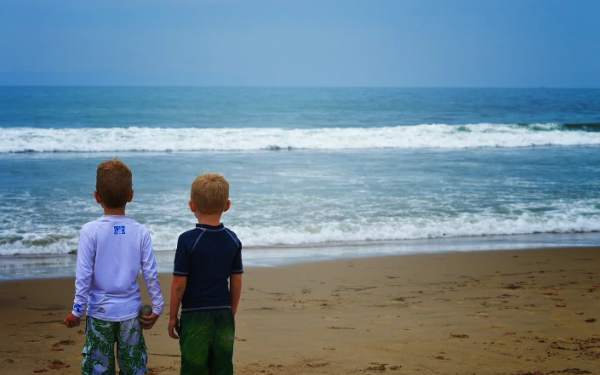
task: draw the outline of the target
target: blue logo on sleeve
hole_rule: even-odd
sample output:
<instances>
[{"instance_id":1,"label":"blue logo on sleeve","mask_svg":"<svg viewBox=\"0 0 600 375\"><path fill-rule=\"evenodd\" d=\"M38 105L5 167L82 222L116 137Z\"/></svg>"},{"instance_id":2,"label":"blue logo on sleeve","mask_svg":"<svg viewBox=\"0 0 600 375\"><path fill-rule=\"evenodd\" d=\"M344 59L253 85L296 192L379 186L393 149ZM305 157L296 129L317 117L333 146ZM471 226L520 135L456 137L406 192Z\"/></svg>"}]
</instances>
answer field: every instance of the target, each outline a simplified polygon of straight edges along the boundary
<instances>
[{"instance_id":1,"label":"blue logo on sleeve","mask_svg":"<svg viewBox=\"0 0 600 375\"><path fill-rule=\"evenodd\" d=\"M113 225L114 230L114 234L125 234L125 226L119 226L115 225L114 227Z\"/></svg>"},{"instance_id":2,"label":"blue logo on sleeve","mask_svg":"<svg viewBox=\"0 0 600 375\"><path fill-rule=\"evenodd\" d=\"M81 314L82 312L83 307L80 305L75 303L73 306L73 311L74 311Z\"/></svg>"}]
</instances>

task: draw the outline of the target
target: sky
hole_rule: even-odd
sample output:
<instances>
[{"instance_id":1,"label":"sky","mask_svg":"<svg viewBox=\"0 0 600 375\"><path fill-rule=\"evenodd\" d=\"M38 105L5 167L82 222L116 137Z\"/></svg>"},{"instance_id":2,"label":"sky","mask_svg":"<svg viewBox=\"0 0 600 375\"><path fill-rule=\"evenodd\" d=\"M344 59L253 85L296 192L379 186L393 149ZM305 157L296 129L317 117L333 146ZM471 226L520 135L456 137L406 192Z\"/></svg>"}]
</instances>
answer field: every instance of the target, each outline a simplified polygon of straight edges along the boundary
<instances>
[{"instance_id":1,"label":"sky","mask_svg":"<svg viewBox=\"0 0 600 375\"><path fill-rule=\"evenodd\" d=\"M0 0L0 85L181 85L204 86L344 86L445 87L565 87L600 88L600 1L594 0L163 0Z\"/></svg>"}]
</instances>

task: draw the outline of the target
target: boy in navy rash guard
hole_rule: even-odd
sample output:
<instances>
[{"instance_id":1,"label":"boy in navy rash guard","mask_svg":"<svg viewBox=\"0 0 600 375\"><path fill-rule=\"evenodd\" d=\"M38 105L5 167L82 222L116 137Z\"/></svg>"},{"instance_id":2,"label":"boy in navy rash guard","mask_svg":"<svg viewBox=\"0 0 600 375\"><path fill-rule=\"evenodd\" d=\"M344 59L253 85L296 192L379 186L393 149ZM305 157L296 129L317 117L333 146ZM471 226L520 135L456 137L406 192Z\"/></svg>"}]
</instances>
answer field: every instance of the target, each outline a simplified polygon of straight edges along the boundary
<instances>
[{"instance_id":1,"label":"boy in navy rash guard","mask_svg":"<svg viewBox=\"0 0 600 375\"><path fill-rule=\"evenodd\" d=\"M198 221L196 228L180 235L175 256L175 262L171 290L170 317L168 329L170 337L179 340L181 355L181 375L203 374L218 375L233 375L232 355L235 330L234 318L240 298L243 272L241 253L242 245L236 234L224 226L220 221L222 213L230 209L229 185L223 177L217 174L203 174L194 180L191 187L191 198L188 204ZM180 304L182 305L181 320L177 318Z\"/></svg>"}]
</instances>

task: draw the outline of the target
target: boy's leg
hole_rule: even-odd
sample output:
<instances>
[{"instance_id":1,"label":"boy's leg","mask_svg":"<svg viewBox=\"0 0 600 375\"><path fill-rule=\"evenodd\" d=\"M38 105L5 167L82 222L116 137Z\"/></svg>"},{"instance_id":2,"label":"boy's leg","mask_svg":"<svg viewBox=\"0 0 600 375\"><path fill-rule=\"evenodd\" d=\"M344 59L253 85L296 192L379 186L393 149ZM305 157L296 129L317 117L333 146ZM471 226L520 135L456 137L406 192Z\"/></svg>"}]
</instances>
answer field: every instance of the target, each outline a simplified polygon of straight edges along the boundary
<instances>
[{"instance_id":1,"label":"boy's leg","mask_svg":"<svg viewBox=\"0 0 600 375\"><path fill-rule=\"evenodd\" d=\"M88 316L86 318L86 337L82 352L83 356L82 363L82 375L115 375L115 370L114 343L115 343L117 334L117 325L112 322L108 322Z\"/></svg>"},{"instance_id":2,"label":"boy's leg","mask_svg":"<svg viewBox=\"0 0 600 375\"><path fill-rule=\"evenodd\" d=\"M235 332L234 319L231 309L212 310L211 312L213 323L213 337L209 360L209 371L210 375L233 375L233 367L232 360Z\"/></svg>"},{"instance_id":3,"label":"boy's leg","mask_svg":"<svg viewBox=\"0 0 600 375\"><path fill-rule=\"evenodd\" d=\"M180 375L209 375L208 360L212 329L212 323L209 311L205 310L199 310L201 311L182 312L180 320L180 328L179 335L180 337L181 365Z\"/></svg>"},{"instance_id":4,"label":"boy's leg","mask_svg":"<svg viewBox=\"0 0 600 375\"><path fill-rule=\"evenodd\" d=\"M148 371L147 366L147 355L145 342L139 322L139 318L136 317L125 321L118 322L119 331L116 338L117 342L117 358L121 375L139 375L144 374Z\"/></svg>"}]
</instances>

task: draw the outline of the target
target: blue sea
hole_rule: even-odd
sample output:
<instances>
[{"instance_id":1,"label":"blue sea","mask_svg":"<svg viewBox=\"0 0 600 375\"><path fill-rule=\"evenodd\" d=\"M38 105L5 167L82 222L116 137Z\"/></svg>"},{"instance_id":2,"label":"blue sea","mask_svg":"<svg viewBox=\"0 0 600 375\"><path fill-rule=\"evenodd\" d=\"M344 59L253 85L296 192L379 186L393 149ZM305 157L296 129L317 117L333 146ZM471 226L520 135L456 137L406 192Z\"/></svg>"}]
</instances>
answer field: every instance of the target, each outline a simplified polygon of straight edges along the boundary
<instances>
[{"instance_id":1,"label":"blue sea","mask_svg":"<svg viewBox=\"0 0 600 375\"><path fill-rule=\"evenodd\" d=\"M271 266L309 260L425 252L600 245L600 90L589 89L250 88L150 87L0 87L0 278L72 276L80 226L103 214L93 198L96 166L100 161L117 156L132 168L135 196L126 213L149 228L161 271L170 271L178 234L194 226L194 218L187 207L190 182L202 172L220 172L231 184L232 209L223 215L223 222L237 233L244 245L244 265Z\"/></svg>"}]
</instances>

